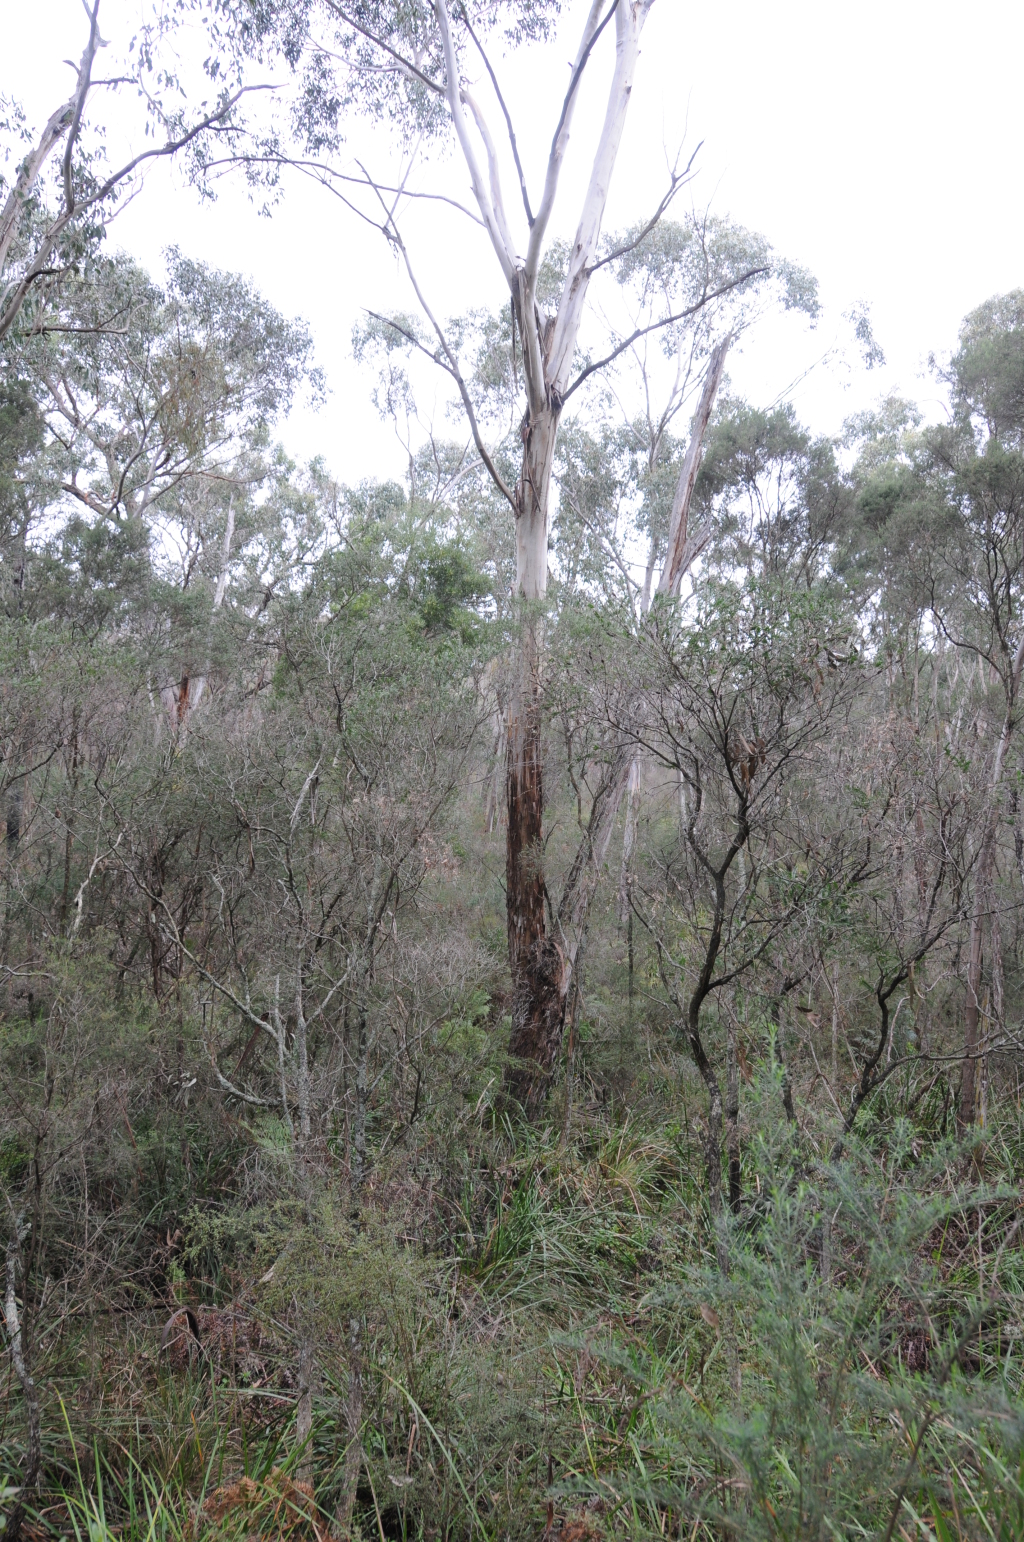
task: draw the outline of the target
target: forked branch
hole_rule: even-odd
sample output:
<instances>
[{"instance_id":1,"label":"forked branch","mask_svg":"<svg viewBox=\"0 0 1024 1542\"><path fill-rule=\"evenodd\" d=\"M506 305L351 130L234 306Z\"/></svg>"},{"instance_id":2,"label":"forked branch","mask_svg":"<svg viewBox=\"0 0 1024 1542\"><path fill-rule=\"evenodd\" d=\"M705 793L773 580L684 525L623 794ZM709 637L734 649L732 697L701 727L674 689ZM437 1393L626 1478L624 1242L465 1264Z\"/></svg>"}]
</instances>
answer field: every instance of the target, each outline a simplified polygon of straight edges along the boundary
<instances>
[{"instance_id":1,"label":"forked branch","mask_svg":"<svg viewBox=\"0 0 1024 1542\"><path fill-rule=\"evenodd\" d=\"M173 156L207 132L223 124L243 96L252 92L274 89L265 85L240 87L216 109L177 138L166 141L164 145L140 153L111 174L98 188L80 201L71 200L51 223L41 239L35 255L20 278L8 289L0 308L0 342L10 332L34 284L49 271L50 258L61 236L73 218L104 203L139 167L151 160Z\"/></svg>"},{"instance_id":2,"label":"forked branch","mask_svg":"<svg viewBox=\"0 0 1024 1542\"><path fill-rule=\"evenodd\" d=\"M510 145L520 184L521 194L529 228L533 227L535 220L530 204L524 171L520 159L516 137L511 116L489 58L472 27L464 3L461 8L463 22L484 63L506 124Z\"/></svg>"}]
</instances>

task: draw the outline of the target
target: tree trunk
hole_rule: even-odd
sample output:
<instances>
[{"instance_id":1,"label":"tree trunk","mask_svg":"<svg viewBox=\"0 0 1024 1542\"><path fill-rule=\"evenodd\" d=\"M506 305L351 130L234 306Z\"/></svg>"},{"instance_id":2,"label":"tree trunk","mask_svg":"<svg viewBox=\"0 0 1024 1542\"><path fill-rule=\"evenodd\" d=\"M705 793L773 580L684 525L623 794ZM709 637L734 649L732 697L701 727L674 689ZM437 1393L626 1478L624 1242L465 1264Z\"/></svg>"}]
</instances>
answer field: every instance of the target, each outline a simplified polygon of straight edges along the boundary
<instances>
[{"instance_id":1,"label":"tree trunk","mask_svg":"<svg viewBox=\"0 0 1024 1542\"><path fill-rule=\"evenodd\" d=\"M705 1085L708 1096L708 1121L704 1147L704 1160L709 1212L718 1268L723 1277L729 1274L729 1261L728 1248L723 1228L722 1163L723 1139L723 1102L721 1088L705 1053L699 1036L691 1033L690 1040L693 1056Z\"/></svg>"},{"instance_id":2,"label":"tree trunk","mask_svg":"<svg viewBox=\"0 0 1024 1542\"><path fill-rule=\"evenodd\" d=\"M592 4L548 163L544 191L531 231L525 264L513 252L495 179L489 198L470 138L458 82L458 67L444 0L434 8L444 42L448 100L477 201L509 286L523 353L528 406L522 429L523 457L519 483L512 498L516 518L517 594L525 601L519 676L510 709L508 734L506 904L513 997L509 1089L530 1113L541 1106L561 1044L569 973L559 942L547 933L542 848L543 796L541 744L541 606L547 581L550 482L561 406L569 389L592 266L598 252L609 187L627 117L643 28L653 0L623 0L606 14L615 18L615 63L604 115L561 294L554 316L542 316L537 300L537 283L544 242L552 212L582 72L599 29L600 4Z\"/></svg>"},{"instance_id":3,"label":"tree trunk","mask_svg":"<svg viewBox=\"0 0 1024 1542\"><path fill-rule=\"evenodd\" d=\"M795 1123L795 1112L792 1095L792 1087L784 1041L784 1017L783 1008L789 993L798 984L798 978L786 976L781 983L778 992L773 998L770 1011L775 1030L775 1054L780 1070L782 1099L787 1121L791 1124Z\"/></svg>"},{"instance_id":4,"label":"tree trunk","mask_svg":"<svg viewBox=\"0 0 1024 1542\"><path fill-rule=\"evenodd\" d=\"M731 1016L728 1025L726 1073L726 1142L728 1162L729 1202L733 1212L738 1213L742 1198L741 1175L741 1160L738 1119L739 1111L739 1084L736 1025Z\"/></svg>"},{"instance_id":5,"label":"tree trunk","mask_svg":"<svg viewBox=\"0 0 1024 1542\"><path fill-rule=\"evenodd\" d=\"M362 1459L361 1435L363 1395L362 1391L361 1320L357 1315L349 1319L349 1379L345 1414L348 1439L343 1466L343 1484L336 1511L336 1528L340 1537L347 1540L352 1535L352 1520Z\"/></svg>"},{"instance_id":6,"label":"tree trunk","mask_svg":"<svg viewBox=\"0 0 1024 1542\"><path fill-rule=\"evenodd\" d=\"M361 1432L363 1407L362 1360L363 1322L359 1315L353 1312L348 1321L348 1387L345 1414L348 1438L343 1465L343 1482L336 1512L336 1528L340 1537L347 1540L352 1534L352 1519L363 1456ZM360 1232L363 1189L366 1172L366 1120L368 1073L368 1002L369 970L361 971L357 981L356 1016L357 1042L356 1075L356 1106L350 1156L350 1214L355 1233Z\"/></svg>"},{"instance_id":7,"label":"tree trunk","mask_svg":"<svg viewBox=\"0 0 1024 1542\"><path fill-rule=\"evenodd\" d=\"M311 1439L313 1422L312 1411L315 1368L314 1348L311 1326L304 1321L304 1313L300 1311L299 1327L300 1335L298 1355L298 1396L296 1408L296 1445L300 1453L298 1469L299 1478L308 1483L313 1481L314 1469Z\"/></svg>"},{"instance_id":8,"label":"tree trunk","mask_svg":"<svg viewBox=\"0 0 1024 1542\"><path fill-rule=\"evenodd\" d=\"M826 973L826 980L832 999L831 1044L831 1066L832 1090L835 1095L838 1087L838 1060L839 1004L838 967L836 966L834 980L829 980Z\"/></svg>"},{"instance_id":9,"label":"tree trunk","mask_svg":"<svg viewBox=\"0 0 1024 1542\"><path fill-rule=\"evenodd\" d=\"M300 988L296 1009L295 1047L297 1066L297 1098L299 1122L298 1129L298 1150L303 1153L308 1145L311 1133L311 1109L309 1060L308 1055L308 1032Z\"/></svg>"},{"instance_id":10,"label":"tree trunk","mask_svg":"<svg viewBox=\"0 0 1024 1542\"><path fill-rule=\"evenodd\" d=\"M368 1062L369 1046L368 1023L368 1006L364 989L360 993L357 1004L356 1021L357 1051L356 1055L355 1108L352 1130L352 1146L350 1158L350 1181L356 1212L366 1170L366 1119L368 1100Z\"/></svg>"},{"instance_id":11,"label":"tree trunk","mask_svg":"<svg viewBox=\"0 0 1024 1542\"><path fill-rule=\"evenodd\" d=\"M618 897L619 922L626 922L632 915L630 892L632 877L632 865L638 831L642 773L639 757L634 756L629 766L627 789L626 814L621 858Z\"/></svg>"},{"instance_id":12,"label":"tree trunk","mask_svg":"<svg viewBox=\"0 0 1024 1542\"><path fill-rule=\"evenodd\" d=\"M714 891L714 909L711 929L702 966L687 1007L687 1034L692 1057L708 1093L708 1122L705 1145L705 1162L710 1216L718 1267L723 1276L729 1273L728 1243L724 1225L722 1191L723 1128L723 1102L720 1084L706 1052L700 1030L700 1014L703 1003L711 992L715 966L720 949L726 908L725 878L738 852L746 842L749 832L745 797L741 797L737 812L737 831L721 865L714 869L698 843L694 828L699 807L688 825L687 840L712 883Z\"/></svg>"},{"instance_id":13,"label":"tree trunk","mask_svg":"<svg viewBox=\"0 0 1024 1542\"><path fill-rule=\"evenodd\" d=\"M722 1174L723 1142L723 1103L721 1087L702 1040L699 1023L701 1007L708 994L720 945L725 896L723 875L732 859L730 854L725 867L712 874L715 890L715 910L711 933L701 971L687 1006L687 1036L694 1063L705 1086L708 1098L707 1128L704 1143L705 1173L711 1226L719 1271L725 1276L729 1271L728 1248L723 1226Z\"/></svg>"},{"instance_id":14,"label":"tree trunk","mask_svg":"<svg viewBox=\"0 0 1024 1542\"><path fill-rule=\"evenodd\" d=\"M8 791L6 818L6 841L8 854L11 859L16 855L20 839L23 799L23 784L20 779L13 781Z\"/></svg>"},{"instance_id":15,"label":"tree trunk","mask_svg":"<svg viewBox=\"0 0 1024 1542\"><path fill-rule=\"evenodd\" d=\"M538 604L546 593L549 490L559 416L558 407L550 404L525 426L523 465L517 492L516 544L518 592L526 603L516 688L510 705L507 738L507 790L506 903L509 954L513 983L509 1090L531 1116L542 1105L561 1046L566 999L574 964L574 942L567 958L559 942L547 934L546 919L547 894L543 866L543 803L541 713L543 621ZM558 914L558 933L578 940L583 934L596 881L627 782L639 791L640 769L629 744L623 743L587 827L567 878ZM710 539L708 523L691 535L687 521L705 436L722 378L731 337L725 338L713 352L674 497L665 565L658 592L668 599L678 594L682 578Z\"/></svg>"},{"instance_id":16,"label":"tree trunk","mask_svg":"<svg viewBox=\"0 0 1024 1542\"><path fill-rule=\"evenodd\" d=\"M484 803L484 827L487 834L493 833L498 819L502 773L507 763L506 745L507 717L498 707L494 741L492 769L486 780Z\"/></svg>"},{"instance_id":17,"label":"tree trunk","mask_svg":"<svg viewBox=\"0 0 1024 1542\"><path fill-rule=\"evenodd\" d=\"M507 803L506 902L509 957L513 984L509 1090L531 1115L543 1102L560 1047L564 1020L567 978L562 948L547 932L543 845L542 677L543 621L539 603L546 593L547 569L548 504L558 413L549 407L526 429L516 528L518 592L524 604L518 674L510 706L507 739Z\"/></svg>"},{"instance_id":18,"label":"tree trunk","mask_svg":"<svg viewBox=\"0 0 1024 1542\"><path fill-rule=\"evenodd\" d=\"M211 624L211 634L213 626L213 619L222 606L229 580L233 538L235 528L234 491L229 497L224 536L222 542L221 562L212 605ZM211 666L210 650L209 649L204 671L194 680L187 702L187 709L190 713L197 708L205 692Z\"/></svg>"}]
</instances>

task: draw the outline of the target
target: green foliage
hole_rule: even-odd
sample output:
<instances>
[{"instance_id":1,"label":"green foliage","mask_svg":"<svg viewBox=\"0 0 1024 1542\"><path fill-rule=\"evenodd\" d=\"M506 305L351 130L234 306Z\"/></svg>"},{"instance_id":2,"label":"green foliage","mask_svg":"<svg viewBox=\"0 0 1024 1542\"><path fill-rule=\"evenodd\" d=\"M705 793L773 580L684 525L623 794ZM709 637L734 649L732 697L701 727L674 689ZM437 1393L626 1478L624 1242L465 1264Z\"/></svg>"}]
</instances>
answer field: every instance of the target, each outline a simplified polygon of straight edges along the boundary
<instances>
[{"instance_id":1,"label":"green foliage","mask_svg":"<svg viewBox=\"0 0 1024 1542\"><path fill-rule=\"evenodd\" d=\"M961 328L958 349L951 362L950 377L962 409L981 418L989 436L1021 449L1024 420L1024 291L1014 290L1005 295L994 297L968 315Z\"/></svg>"},{"instance_id":2,"label":"green foliage","mask_svg":"<svg viewBox=\"0 0 1024 1542\"><path fill-rule=\"evenodd\" d=\"M815 279L803 268L777 256L765 239L722 217L694 217L684 224L665 218L643 236L639 228L611 238L607 243L610 251L628 250L614 262L619 283L633 286L646 298L653 293L669 302L671 312L693 305L707 294L728 293L734 310L734 321L742 326L750 301L761 296L767 288L776 286L783 308L800 310L815 320L820 310ZM664 347L672 353L678 340L670 328L665 333Z\"/></svg>"},{"instance_id":3,"label":"green foliage","mask_svg":"<svg viewBox=\"0 0 1024 1542\"><path fill-rule=\"evenodd\" d=\"M558 445L548 604L520 617L513 593L515 529L471 442L415 437L414 359L436 343L411 317L372 318L355 336L356 353L382 371L377 406L408 434L406 480L339 485L321 460L301 470L270 444L274 422L303 384L319 389L306 329L271 310L247 283L171 254L161 285L118 256L66 277L63 302L81 330L28 336L0 394L0 794L0 1189L6 1294L33 1382L12 1364L0 1426L0 1472L24 1475L39 1414L43 1488L23 1497L39 1533L146 1540L298 1534L313 1523L350 1538L684 1538L1013 1537L1022 1527L1020 1124L1016 1023L1021 1007L1019 652L1023 568L1020 295L994 300L968 317L948 373L952 413L939 428L893 398L831 441L809 435L790 408L719 401L688 516L702 553L680 596L653 593L688 437L685 416L716 340L770 303L817 314L813 284L740 226L690 221L660 226L599 270L633 323L723 286L728 292L616 366L640 370L645 394L620 422L607 399L580 391ZM521 1005L507 968L502 786L523 690L521 640L545 755L545 921L573 975L549 1102L533 1124L507 1098L509 1028ZM332 144L351 108L438 133L436 19L427 9L378 4L359 13L383 37L417 48L425 79L364 70L366 35L316 6L220 11L243 48L281 48L307 87L299 125L312 143ZM508 485L521 474L521 360L510 311L457 317L448 334ZM982 941L979 1107L956 1106L972 916ZM556 7L483 5L454 16L512 44L542 34ZM565 280L567 251L555 245L541 275L544 304ZM647 388L664 367L676 380L659 408Z\"/></svg>"}]
</instances>

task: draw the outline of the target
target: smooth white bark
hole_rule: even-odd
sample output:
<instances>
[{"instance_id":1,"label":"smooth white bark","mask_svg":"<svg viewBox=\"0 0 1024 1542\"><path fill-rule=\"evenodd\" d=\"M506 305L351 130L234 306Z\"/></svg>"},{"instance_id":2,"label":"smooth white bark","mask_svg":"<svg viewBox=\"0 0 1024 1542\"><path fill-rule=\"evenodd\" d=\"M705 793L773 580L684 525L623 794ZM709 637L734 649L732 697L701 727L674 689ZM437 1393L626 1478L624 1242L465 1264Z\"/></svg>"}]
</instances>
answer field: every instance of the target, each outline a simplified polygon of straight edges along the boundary
<instances>
[{"instance_id":1,"label":"smooth white bark","mask_svg":"<svg viewBox=\"0 0 1024 1542\"><path fill-rule=\"evenodd\" d=\"M542 259L545 239L556 199L562 165L569 142L572 122L579 93L580 81L585 59L601 20L601 14L605 7L605 0L593 0L573 64L568 95L563 107L560 126L554 136L546 170L544 190L531 233L525 268L525 275L531 301Z\"/></svg>"},{"instance_id":2,"label":"smooth white bark","mask_svg":"<svg viewBox=\"0 0 1024 1542\"><path fill-rule=\"evenodd\" d=\"M19 227L21 213L32 192L43 165L69 128L74 114L76 98L72 97L51 115L37 145L24 161L0 215L0 274L6 262Z\"/></svg>"},{"instance_id":3,"label":"smooth white bark","mask_svg":"<svg viewBox=\"0 0 1024 1542\"><path fill-rule=\"evenodd\" d=\"M516 282L516 264L502 234L496 210L485 185L463 106L457 59L446 0L436 0L435 8L445 61L446 77L446 96L456 134L469 172L473 194L482 215L495 252L507 282L513 287Z\"/></svg>"},{"instance_id":4,"label":"smooth white bark","mask_svg":"<svg viewBox=\"0 0 1024 1542\"><path fill-rule=\"evenodd\" d=\"M628 112L639 53L640 36L654 0L620 0L615 14L616 54L614 71L602 128L558 310L547 365L548 379L552 390L559 399L568 387L589 281L589 267L596 258L611 180Z\"/></svg>"}]
</instances>

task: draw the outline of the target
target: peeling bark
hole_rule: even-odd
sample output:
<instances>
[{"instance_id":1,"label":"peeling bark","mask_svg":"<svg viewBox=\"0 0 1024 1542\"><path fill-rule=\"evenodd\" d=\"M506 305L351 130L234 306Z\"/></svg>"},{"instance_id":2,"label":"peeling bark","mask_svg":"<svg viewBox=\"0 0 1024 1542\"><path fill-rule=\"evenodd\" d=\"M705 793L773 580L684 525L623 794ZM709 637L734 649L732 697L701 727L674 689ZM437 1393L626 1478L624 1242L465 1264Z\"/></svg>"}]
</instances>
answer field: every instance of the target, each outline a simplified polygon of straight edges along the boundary
<instances>
[{"instance_id":1,"label":"peeling bark","mask_svg":"<svg viewBox=\"0 0 1024 1542\"><path fill-rule=\"evenodd\" d=\"M514 1062L509 1075L509 1091L532 1113L542 1102L561 1043L567 982L562 949L547 933L543 848L543 772L541 706L542 621L535 608L524 616L520 646L519 673L510 707L507 736L506 908L509 958L513 982L512 1028L508 1050ZM527 432L518 497L521 508L517 518L517 568L520 594L527 604L535 607L546 591L548 495L555 440L556 415L548 411L538 433Z\"/></svg>"},{"instance_id":2,"label":"peeling bark","mask_svg":"<svg viewBox=\"0 0 1024 1542\"><path fill-rule=\"evenodd\" d=\"M513 978L513 1017L509 1051L514 1062L508 1078L509 1089L531 1114L542 1105L561 1048L566 1000L587 926L589 911L624 793L630 792L620 889L620 907L626 904L625 888L636 830L641 773L639 761L625 735L597 793L566 880L557 916L558 943L547 934L543 850L543 791L541 729L541 643L539 618L524 621L518 686L508 721L506 895L509 955ZM707 428L722 378L731 338L727 337L714 350L677 483L670 524L669 545L658 593L669 598L677 596L683 577L709 540L708 525L690 534L689 512ZM521 592L527 600L541 600L546 587L547 505L557 414L545 418L543 433L527 434L518 498L530 517L517 520L517 560Z\"/></svg>"}]
</instances>

